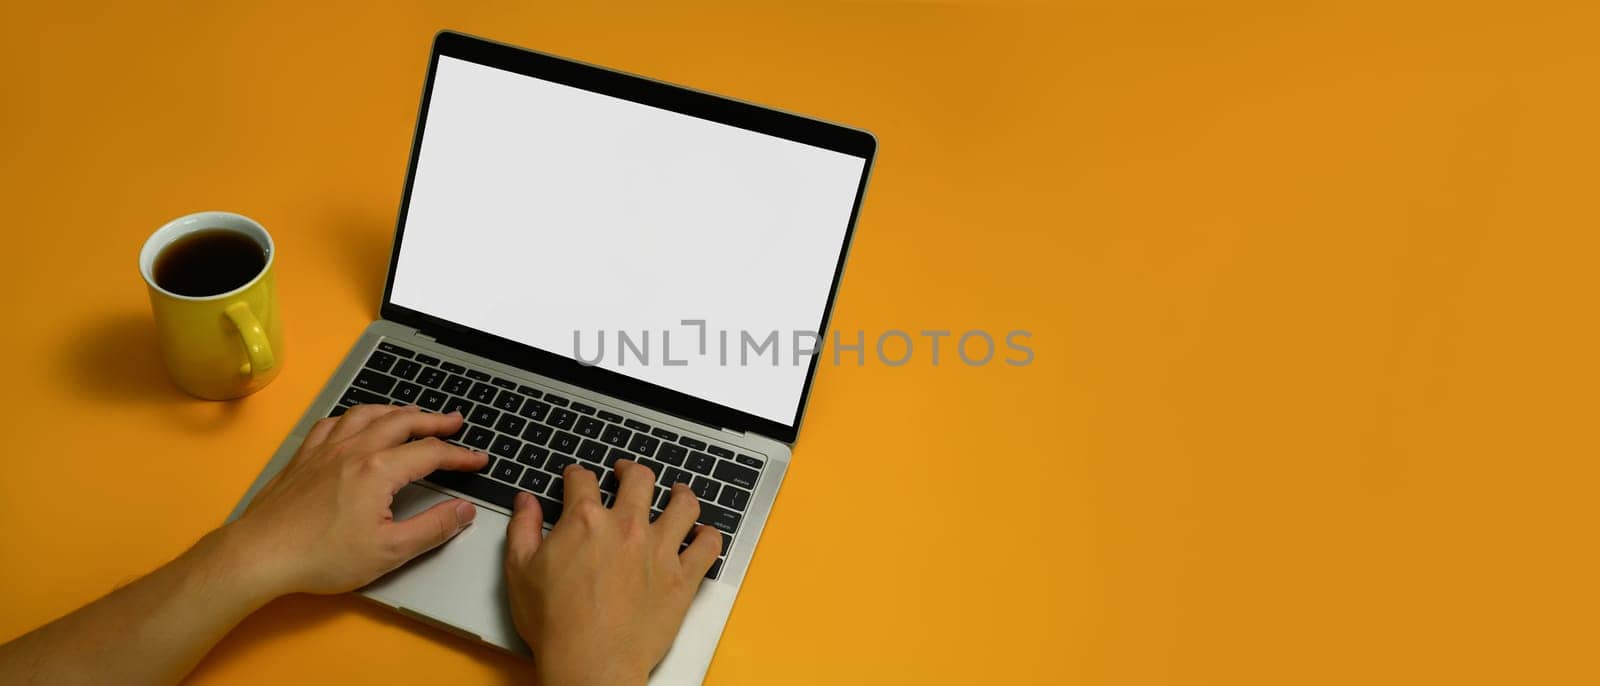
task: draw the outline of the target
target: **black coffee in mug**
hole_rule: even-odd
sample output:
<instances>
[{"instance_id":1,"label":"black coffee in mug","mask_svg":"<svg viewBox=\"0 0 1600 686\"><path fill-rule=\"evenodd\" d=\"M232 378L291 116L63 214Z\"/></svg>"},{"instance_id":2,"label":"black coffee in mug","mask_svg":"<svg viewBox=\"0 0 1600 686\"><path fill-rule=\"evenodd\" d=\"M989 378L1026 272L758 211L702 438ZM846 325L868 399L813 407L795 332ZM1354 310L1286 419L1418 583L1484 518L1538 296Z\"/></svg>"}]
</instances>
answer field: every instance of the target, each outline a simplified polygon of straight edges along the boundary
<instances>
[{"instance_id":1,"label":"black coffee in mug","mask_svg":"<svg viewBox=\"0 0 1600 686\"><path fill-rule=\"evenodd\" d=\"M254 279L266 266L266 255L262 247L250 236L227 229L202 229L176 239L161 252L154 262L153 277L159 287L177 295L192 297L203 297L217 295L237 289Z\"/></svg>"}]
</instances>

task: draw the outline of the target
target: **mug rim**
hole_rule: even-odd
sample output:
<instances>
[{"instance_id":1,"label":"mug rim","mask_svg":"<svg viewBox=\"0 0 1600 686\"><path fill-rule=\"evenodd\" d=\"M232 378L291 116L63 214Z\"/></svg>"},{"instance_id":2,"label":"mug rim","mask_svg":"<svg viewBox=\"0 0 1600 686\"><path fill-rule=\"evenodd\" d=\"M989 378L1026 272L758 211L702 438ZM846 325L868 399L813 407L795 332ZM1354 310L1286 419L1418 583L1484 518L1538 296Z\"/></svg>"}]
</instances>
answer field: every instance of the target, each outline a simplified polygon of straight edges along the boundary
<instances>
[{"instance_id":1,"label":"mug rim","mask_svg":"<svg viewBox=\"0 0 1600 686\"><path fill-rule=\"evenodd\" d=\"M172 219L159 227L148 236L140 251L139 264L141 275L148 287L170 298L193 302L205 302L218 300L234 296L256 285L272 268L276 255L275 245L270 233L258 222L241 214L227 211L212 210L191 213ZM153 270L156 259L164 249L177 239L188 232L173 234L177 228L224 219L234 225L210 225L202 228L216 228L235 231L247 235L253 240L265 242L266 261L261 269L248 281L234 289L218 294L202 296L188 296L175 293L160 286L153 277Z\"/></svg>"}]
</instances>

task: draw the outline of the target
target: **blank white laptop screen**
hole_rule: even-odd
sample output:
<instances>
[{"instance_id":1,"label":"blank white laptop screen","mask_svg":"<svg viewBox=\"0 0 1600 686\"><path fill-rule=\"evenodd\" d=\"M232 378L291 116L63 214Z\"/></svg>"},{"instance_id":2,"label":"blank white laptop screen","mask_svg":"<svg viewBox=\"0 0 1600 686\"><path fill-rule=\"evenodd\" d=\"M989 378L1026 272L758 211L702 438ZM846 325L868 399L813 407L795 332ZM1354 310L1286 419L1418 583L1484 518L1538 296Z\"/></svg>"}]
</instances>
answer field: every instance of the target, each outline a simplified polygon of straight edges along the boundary
<instances>
[{"instance_id":1,"label":"blank white laptop screen","mask_svg":"<svg viewBox=\"0 0 1600 686\"><path fill-rule=\"evenodd\" d=\"M798 409L814 342L793 332L815 332L821 322L865 163L864 159L441 55L434 81L390 297L398 305L570 358L591 362L605 344L597 366L790 426ZM631 347L619 360L618 331L636 346L649 339L645 364ZM760 344L776 331L777 350L742 346L741 331ZM704 320L704 353L700 325L683 325L682 320Z\"/></svg>"}]
</instances>

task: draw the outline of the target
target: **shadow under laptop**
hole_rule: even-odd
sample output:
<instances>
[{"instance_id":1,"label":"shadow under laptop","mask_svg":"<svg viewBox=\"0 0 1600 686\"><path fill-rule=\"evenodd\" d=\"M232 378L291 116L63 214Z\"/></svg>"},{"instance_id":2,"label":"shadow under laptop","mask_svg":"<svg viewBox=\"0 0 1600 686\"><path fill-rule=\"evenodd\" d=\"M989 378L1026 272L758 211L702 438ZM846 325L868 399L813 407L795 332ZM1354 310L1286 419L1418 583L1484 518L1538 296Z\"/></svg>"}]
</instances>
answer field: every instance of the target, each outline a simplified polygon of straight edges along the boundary
<instances>
[{"instance_id":1,"label":"shadow under laptop","mask_svg":"<svg viewBox=\"0 0 1600 686\"><path fill-rule=\"evenodd\" d=\"M226 665L244 659L250 652L284 637L307 632L340 619L355 618L380 624L386 630L408 631L423 635L439 643L442 648L455 651L496 672L504 684L534 684L532 661L526 658L510 655L407 618L393 611L352 595L317 596L311 595L290 595L273 601L244 620L207 654L191 674L191 681L219 680ZM304 665L309 677L316 666ZM389 661L404 660L405 656L390 656Z\"/></svg>"},{"instance_id":2,"label":"shadow under laptop","mask_svg":"<svg viewBox=\"0 0 1600 686\"><path fill-rule=\"evenodd\" d=\"M227 427L236 418L242 399L227 401L206 401L187 395L169 379L160 356L154 324L148 311L127 311L101 314L79 329L68 334L57 346L59 364L63 367L64 375L82 395L85 407L103 407L114 410L140 406L165 406L173 411L160 413L176 424L180 430L203 433Z\"/></svg>"}]
</instances>

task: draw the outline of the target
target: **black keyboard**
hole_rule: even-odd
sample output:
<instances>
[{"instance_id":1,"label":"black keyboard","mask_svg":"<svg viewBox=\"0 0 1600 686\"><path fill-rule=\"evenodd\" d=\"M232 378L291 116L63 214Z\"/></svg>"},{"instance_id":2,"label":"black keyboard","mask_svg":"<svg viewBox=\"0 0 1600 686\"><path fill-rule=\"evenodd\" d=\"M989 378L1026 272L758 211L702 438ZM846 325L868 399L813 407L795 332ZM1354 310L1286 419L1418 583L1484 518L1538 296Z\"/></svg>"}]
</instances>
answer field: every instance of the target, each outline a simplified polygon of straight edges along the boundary
<instances>
[{"instance_id":1,"label":"black keyboard","mask_svg":"<svg viewBox=\"0 0 1600 686\"><path fill-rule=\"evenodd\" d=\"M724 532L720 555L706 576L717 579L764 466L764 459L644 421L616 410L565 397L409 349L386 340L379 343L329 416L339 416L355 404L416 405L433 412L460 411L466 419L460 431L445 440L491 456L483 470L472 473L439 470L425 480L509 509L518 490L538 496L546 522L554 526L561 514L562 471L575 462L598 476L602 501L610 506L620 485L612 467L618 459L629 459L651 468L658 478L649 519L655 520L667 504L672 482L685 482L700 500L700 522Z\"/></svg>"}]
</instances>

